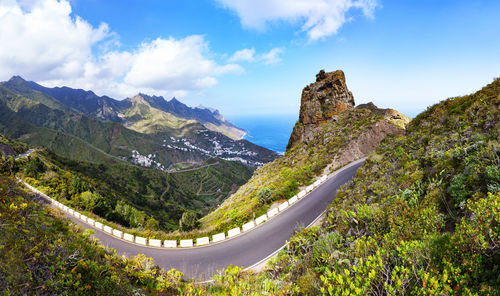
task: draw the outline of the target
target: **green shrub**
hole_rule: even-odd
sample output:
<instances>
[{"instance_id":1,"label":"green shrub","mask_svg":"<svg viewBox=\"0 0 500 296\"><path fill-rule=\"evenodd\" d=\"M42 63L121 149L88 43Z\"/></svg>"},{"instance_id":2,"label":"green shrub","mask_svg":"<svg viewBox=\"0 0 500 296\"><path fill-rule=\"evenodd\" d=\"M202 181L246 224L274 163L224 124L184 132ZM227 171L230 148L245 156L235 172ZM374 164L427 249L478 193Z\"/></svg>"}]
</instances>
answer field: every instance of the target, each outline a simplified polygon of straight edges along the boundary
<instances>
[{"instance_id":1,"label":"green shrub","mask_svg":"<svg viewBox=\"0 0 500 296\"><path fill-rule=\"evenodd\" d=\"M470 194L470 191L468 190L467 181L467 177L465 174L461 173L456 175L455 175L451 181L448 190L449 193L453 199L453 202L456 208L464 204L463 203Z\"/></svg>"},{"instance_id":2,"label":"green shrub","mask_svg":"<svg viewBox=\"0 0 500 296\"><path fill-rule=\"evenodd\" d=\"M180 229L183 231L187 231L191 230L195 228L199 225L199 222L196 214L192 211L187 211L182 214L182 217L179 222Z\"/></svg>"},{"instance_id":3,"label":"green shrub","mask_svg":"<svg viewBox=\"0 0 500 296\"><path fill-rule=\"evenodd\" d=\"M29 177L37 178L39 174L45 171L45 166L41 160L37 157L34 157L29 160L26 164L24 168L24 174Z\"/></svg>"},{"instance_id":4,"label":"green shrub","mask_svg":"<svg viewBox=\"0 0 500 296\"><path fill-rule=\"evenodd\" d=\"M267 204L272 201L272 197L273 191L270 189L266 187L260 190L257 195L259 202L264 205Z\"/></svg>"},{"instance_id":5,"label":"green shrub","mask_svg":"<svg viewBox=\"0 0 500 296\"><path fill-rule=\"evenodd\" d=\"M487 190L492 193L497 193L500 189L500 169L498 165L494 165L490 166L485 167L485 175Z\"/></svg>"}]
</instances>

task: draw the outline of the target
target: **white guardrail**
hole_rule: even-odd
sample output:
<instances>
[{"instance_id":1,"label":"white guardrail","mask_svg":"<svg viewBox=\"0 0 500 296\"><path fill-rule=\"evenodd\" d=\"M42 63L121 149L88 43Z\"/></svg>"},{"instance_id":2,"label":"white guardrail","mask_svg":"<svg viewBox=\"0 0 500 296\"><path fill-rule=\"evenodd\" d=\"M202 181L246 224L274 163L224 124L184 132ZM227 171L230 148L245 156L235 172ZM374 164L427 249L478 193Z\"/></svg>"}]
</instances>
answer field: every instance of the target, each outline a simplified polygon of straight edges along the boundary
<instances>
[{"instance_id":1,"label":"white guardrail","mask_svg":"<svg viewBox=\"0 0 500 296\"><path fill-rule=\"evenodd\" d=\"M161 247L162 245L162 241L157 239L149 239L149 244L150 246Z\"/></svg>"},{"instance_id":2,"label":"white guardrail","mask_svg":"<svg viewBox=\"0 0 500 296\"><path fill-rule=\"evenodd\" d=\"M212 242L217 242L222 241L226 238L225 233L218 233L220 234L216 234L212 236Z\"/></svg>"},{"instance_id":3,"label":"white guardrail","mask_svg":"<svg viewBox=\"0 0 500 296\"><path fill-rule=\"evenodd\" d=\"M162 245L162 240L140 237L113 228L84 215L74 210L51 198L19 178L16 178L34 192L42 196L52 203L56 207L97 229L102 230L118 238L141 245L162 248L178 248L176 247L187 248L195 246L203 246L223 241L228 238L231 238L248 231L263 223L282 212L312 191L323 183L328 180L329 176L324 175L296 195L261 216L244 224L240 227L233 228L227 232L212 235L212 241L209 236L205 237L196 238L196 245L192 239L183 239L179 240L179 246L176 240L164 240Z\"/></svg>"},{"instance_id":4,"label":"white guardrail","mask_svg":"<svg viewBox=\"0 0 500 296\"><path fill-rule=\"evenodd\" d=\"M199 246L205 245L209 244L209 237L203 237L201 238L197 238L196 241L196 245Z\"/></svg>"},{"instance_id":5,"label":"white guardrail","mask_svg":"<svg viewBox=\"0 0 500 296\"><path fill-rule=\"evenodd\" d=\"M183 239L185 240L180 240L180 246L183 247L193 247L193 240L191 239Z\"/></svg>"},{"instance_id":6,"label":"white guardrail","mask_svg":"<svg viewBox=\"0 0 500 296\"><path fill-rule=\"evenodd\" d=\"M241 231L239 227L237 227L228 231L228 237L233 237L241 233Z\"/></svg>"}]
</instances>

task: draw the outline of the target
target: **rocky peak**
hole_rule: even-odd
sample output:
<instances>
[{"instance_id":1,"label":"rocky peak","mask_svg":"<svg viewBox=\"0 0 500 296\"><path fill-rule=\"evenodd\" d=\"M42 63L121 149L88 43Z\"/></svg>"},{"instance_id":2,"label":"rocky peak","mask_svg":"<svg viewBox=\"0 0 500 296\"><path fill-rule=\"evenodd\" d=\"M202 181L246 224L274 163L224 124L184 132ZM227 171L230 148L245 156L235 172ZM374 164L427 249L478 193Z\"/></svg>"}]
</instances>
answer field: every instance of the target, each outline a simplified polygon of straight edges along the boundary
<instances>
[{"instance_id":1,"label":"rocky peak","mask_svg":"<svg viewBox=\"0 0 500 296\"><path fill-rule=\"evenodd\" d=\"M196 107L195 108L203 110L207 110L214 114L220 114L219 110L215 109L216 108L206 107L200 104Z\"/></svg>"},{"instance_id":2,"label":"rocky peak","mask_svg":"<svg viewBox=\"0 0 500 296\"><path fill-rule=\"evenodd\" d=\"M135 104L140 104L149 105L149 104L146 99L144 95L140 93L134 96L129 99L126 99Z\"/></svg>"},{"instance_id":3,"label":"rocky peak","mask_svg":"<svg viewBox=\"0 0 500 296\"><path fill-rule=\"evenodd\" d=\"M169 102L169 103L174 104L180 105L178 104L185 105L177 99L175 98L177 97L173 97Z\"/></svg>"},{"instance_id":4,"label":"rocky peak","mask_svg":"<svg viewBox=\"0 0 500 296\"><path fill-rule=\"evenodd\" d=\"M304 88L302 92L299 120L295 126L293 131L287 148L291 148L300 141L310 141L313 135L312 131L317 127L329 120L335 119L336 115L343 110L353 108L355 104L353 96L347 87L343 71L339 70L332 72L326 72L322 69L316 76L316 82L312 83Z\"/></svg>"},{"instance_id":5,"label":"rocky peak","mask_svg":"<svg viewBox=\"0 0 500 296\"><path fill-rule=\"evenodd\" d=\"M26 82L21 76L15 75L16 76L12 76L8 81L8 83L13 83L17 84L22 83L26 83Z\"/></svg>"}]
</instances>

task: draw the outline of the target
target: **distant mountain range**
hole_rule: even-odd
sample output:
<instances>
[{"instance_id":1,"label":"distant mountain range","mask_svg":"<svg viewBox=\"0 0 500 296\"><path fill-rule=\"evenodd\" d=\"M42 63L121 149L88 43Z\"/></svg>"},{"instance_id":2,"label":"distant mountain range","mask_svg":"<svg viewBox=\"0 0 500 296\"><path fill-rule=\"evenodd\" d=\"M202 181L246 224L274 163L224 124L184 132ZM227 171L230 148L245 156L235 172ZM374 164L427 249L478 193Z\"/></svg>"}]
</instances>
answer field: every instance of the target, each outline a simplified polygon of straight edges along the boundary
<instances>
[{"instance_id":1,"label":"distant mountain range","mask_svg":"<svg viewBox=\"0 0 500 296\"><path fill-rule=\"evenodd\" d=\"M94 92L66 87L48 88L14 75L9 81L0 83L0 132L35 146L44 146L63 156L79 160L98 162L132 162L145 166L163 169L179 163L199 163L213 157L217 157L228 160L237 160L252 166L260 165L275 159L278 155L274 152L241 139L245 132L228 121L216 110L203 107L191 108L174 98L168 101L162 97L139 94L121 101L105 96L98 96Z\"/></svg>"},{"instance_id":2,"label":"distant mountain range","mask_svg":"<svg viewBox=\"0 0 500 296\"><path fill-rule=\"evenodd\" d=\"M151 96L139 93L135 96L121 101L105 96L98 96L92 91L62 87L48 88L31 81L26 81L19 76L14 76L8 81L3 83L4 86L29 98L37 100L42 97L35 92L39 92L46 96L41 102L51 107L67 111L73 111L94 118L102 120L121 123L127 126L136 127L150 126L150 130L141 128L140 132L155 132L164 128L178 128L196 121L210 130L222 133L235 140L241 139L246 131L235 126L221 115L217 109L202 107L191 108L174 98L168 101L161 96ZM162 122L148 125L147 121L152 120L158 111L165 113ZM57 103L50 99L55 98Z\"/></svg>"}]
</instances>

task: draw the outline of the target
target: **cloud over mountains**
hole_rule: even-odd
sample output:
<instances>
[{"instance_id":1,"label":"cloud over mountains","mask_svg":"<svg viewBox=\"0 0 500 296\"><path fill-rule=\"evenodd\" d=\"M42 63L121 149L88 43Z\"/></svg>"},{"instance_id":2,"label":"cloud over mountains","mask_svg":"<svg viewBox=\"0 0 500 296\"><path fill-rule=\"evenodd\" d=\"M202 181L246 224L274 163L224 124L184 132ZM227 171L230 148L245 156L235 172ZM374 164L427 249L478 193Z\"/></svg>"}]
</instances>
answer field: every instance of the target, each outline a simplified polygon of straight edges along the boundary
<instances>
[{"instance_id":1,"label":"cloud over mountains","mask_svg":"<svg viewBox=\"0 0 500 296\"><path fill-rule=\"evenodd\" d=\"M8 0L0 2L0 75L0 79L6 79L15 74L37 81L48 86L63 85L96 90L101 93L118 97L124 97L140 91L183 96L188 91L210 87L217 84L217 77L224 74L244 72L240 65L232 64L221 64L214 60L207 41L200 35L191 35L184 38L160 38L138 45L134 50L126 51L120 50L117 34L112 32L107 23L101 23L97 28L78 16L73 16L70 3L65 0L58 1L52 0L16 1Z\"/></svg>"}]
</instances>

